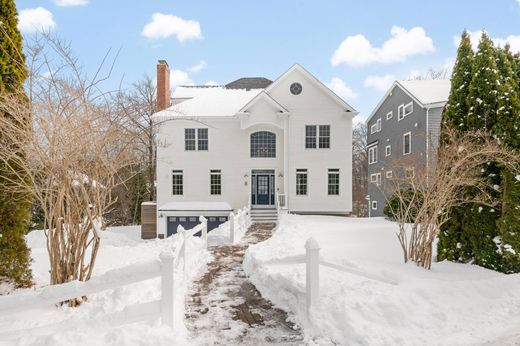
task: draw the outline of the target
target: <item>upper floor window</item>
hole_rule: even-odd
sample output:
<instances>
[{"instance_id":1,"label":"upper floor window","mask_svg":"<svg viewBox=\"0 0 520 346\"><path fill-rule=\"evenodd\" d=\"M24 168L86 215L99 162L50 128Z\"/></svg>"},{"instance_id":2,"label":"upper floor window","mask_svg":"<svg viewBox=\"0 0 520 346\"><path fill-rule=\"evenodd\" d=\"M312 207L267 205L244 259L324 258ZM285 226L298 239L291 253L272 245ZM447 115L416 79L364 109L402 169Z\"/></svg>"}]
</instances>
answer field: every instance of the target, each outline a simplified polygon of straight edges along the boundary
<instances>
[{"instance_id":1,"label":"upper floor window","mask_svg":"<svg viewBox=\"0 0 520 346\"><path fill-rule=\"evenodd\" d=\"M221 170L210 170L210 194L213 195L221 195Z\"/></svg>"},{"instance_id":2,"label":"upper floor window","mask_svg":"<svg viewBox=\"0 0 520 346\"><path fill-rule=\"evenodd\" d=\"M329 169L328 172L328 195L339 195L339 180L340 182L339 175L339 169Z\"/></svg>"},{"instance_id":3,"label":"upper floor window","mask_svg":"<svg viewBox=\"0 0 520 346\"><path fill-rule=\"evenodd\" d=\"M402 104L398 107L398 120L401 120L405 117L413 112L413 102L411 102L407 104L406 105Z\"/></svg>"},{"instance_id":4,"label":"upper floor window","mask_svg":"<svg viewBox=\"0 0 520 346\"><path fill-rule=\"evenodd\" d=\"M297 169L296 172L296 195L307 195L307 169Z\"/></svg>"},{"instance_id":5,"label":"upper floor window","mask_svg":"<svg viewBox=\"0 0 520 346\"><path fill-rule=\"evenodd\" d=\"M309 149L316 148L330 148L330 125L305 125L305 148Z\"/></svg>"},{"instance_id":6,"label":"upper floor window","mask_svg":"<svg viewBox=\"0 0 520 346\"><path fill-rule=\"evenodd\" d=\"M403 134L403 155L406 155L411 153L411 132L410 132Z\"/></svg>"},{"instance_id":7,"label":"upper floor window","mask_svg":"<svg viewBox=\"0 0 520 346\"><path fill-rule=\"evenodd\" d=\"M393 111L391 111L387 113L386 116L386 120L390 120L393 116Z\"/></svg>"},{"instance_id":8,"label":"upper floor window","mask_svg":"<svg viewBox=\"0 0 520 346\"><path fill-rule=\"evenodd\" d=\"M175 195L183 195L183 171L181 170L173 170L172 173L172 194Z\"/></svg>"},{"instance_id":9,"label":"upper floor window","mask_svg":"<svg viewBox=\"0 0 520 346\"><path fill-rule=\"evenodd\" d=\"M368 163L370 164L377 163L377 158L378 160L377 153L377 145L375 145L368 148Z\"/></svg>"},{"instance_id":10,"label":"upper floor window","mask_svg":"<svg viewBox=\"0 0 520 346\"><path fill-rule=\"evenodd\" d=\"M382 128L381 119L380 117L371 127L371 134L378 132L380 132Z\"/></svg>"},{"instance_id":11,"label":"upper floor window","mask_svg":"<svg viewBox=\"0 0 520 346\"><path fill-rule=\"evenodd\" d=\"M251 134L250 139L250 156L253 158L272 158L276 157L276 134L266 131L260 131Z\"/></svg>"},{"instance_id":12,"label":"upper floor window","mask_svg":"<svg viewBox=\"0 0 520 346\"><path fill-rule=\"evenodd\" d=\"M385 156L390 156L391 154L391 145L387 145L385 148Z\"/></svg>"},{"instance_id":13,"label":"upper floor window","mask_svg":"<svg viewBox=\"0 0 520 346\"><path fill-rule=\"evenodd\" d=\"M208 151L208 128L197 128L199 129L191 128L185 128L185 151L193 151L197 150L202 151Z\"/></svg>"}]
</instances>

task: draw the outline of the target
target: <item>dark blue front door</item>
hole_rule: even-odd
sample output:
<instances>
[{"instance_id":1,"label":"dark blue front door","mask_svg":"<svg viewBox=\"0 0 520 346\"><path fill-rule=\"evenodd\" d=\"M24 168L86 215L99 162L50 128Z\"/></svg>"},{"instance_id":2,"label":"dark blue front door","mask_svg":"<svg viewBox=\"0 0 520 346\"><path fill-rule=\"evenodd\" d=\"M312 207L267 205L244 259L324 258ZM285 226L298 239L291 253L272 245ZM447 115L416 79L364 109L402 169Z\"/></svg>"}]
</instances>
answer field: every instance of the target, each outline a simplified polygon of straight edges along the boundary
<instances>
[{"instance_id":1,"label":"dark blue front door","mask_svg":"<svg viewBox=\"0 0 520 346\"><path fill-rule=\"evenodd\" d=\"M269 204L270 198L269 190L270 183L269 185L270 176L268 175L257 175L257 181L256 185L257 187L256 204L261 205L265 205Z\"/></svg>"}]
</instances>

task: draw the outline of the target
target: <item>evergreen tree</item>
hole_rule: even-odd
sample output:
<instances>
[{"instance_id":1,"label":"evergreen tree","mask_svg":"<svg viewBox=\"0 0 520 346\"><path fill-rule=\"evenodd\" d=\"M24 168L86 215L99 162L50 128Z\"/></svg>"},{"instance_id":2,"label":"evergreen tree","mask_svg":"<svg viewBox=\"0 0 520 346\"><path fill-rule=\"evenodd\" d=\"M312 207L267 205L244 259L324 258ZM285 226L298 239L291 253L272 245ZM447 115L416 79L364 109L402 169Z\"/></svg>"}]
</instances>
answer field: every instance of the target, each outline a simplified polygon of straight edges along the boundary
<instances>
[{"instance_id":1,"label":"evergreen tree","mask_svg":"<svg viewBox=\"0 0 520 346\"><path fill-rule=\"evenodd\" d=\"M30 268L30 252L25 242L25 234L28 228L28 221L30 214L30 197L21 193L13 193L6 189L10 183L5 179L9 175L9 171L4 164L0 164L0 177L4 176L4 180L0 178L0 278L4 277L14 281L17 285L22 286L30 285L32 280ZM13 0L0 0L0 93L9 93L20 96L20 102L27 102L23 92L23 84L27 74L25 63L25 57L22 50L22 37L17 28L18 21L16 7ZM3 117L9 117L9 114L0 114Z\"/></svg>"}]
</instances>

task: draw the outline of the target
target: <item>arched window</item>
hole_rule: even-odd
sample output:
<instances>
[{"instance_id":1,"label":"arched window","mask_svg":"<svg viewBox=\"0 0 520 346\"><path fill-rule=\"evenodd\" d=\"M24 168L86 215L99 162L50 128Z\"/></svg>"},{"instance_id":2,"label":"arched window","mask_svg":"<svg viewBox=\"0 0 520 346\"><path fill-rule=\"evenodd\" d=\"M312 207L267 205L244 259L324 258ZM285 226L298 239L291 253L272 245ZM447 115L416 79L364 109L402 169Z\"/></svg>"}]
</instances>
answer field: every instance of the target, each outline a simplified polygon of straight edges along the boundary
<instances>
[{"instance_id":1,"label":"arched window","mask_svg":"<svg viewBox=\"0 0 520 346\"><path fill-rule=\"evenodd\" d=\"M276 157L276 134L266 131L260 131L251 134L250 141L250 153L252 158L272 158Z\"/></svg>"}]
</instances>

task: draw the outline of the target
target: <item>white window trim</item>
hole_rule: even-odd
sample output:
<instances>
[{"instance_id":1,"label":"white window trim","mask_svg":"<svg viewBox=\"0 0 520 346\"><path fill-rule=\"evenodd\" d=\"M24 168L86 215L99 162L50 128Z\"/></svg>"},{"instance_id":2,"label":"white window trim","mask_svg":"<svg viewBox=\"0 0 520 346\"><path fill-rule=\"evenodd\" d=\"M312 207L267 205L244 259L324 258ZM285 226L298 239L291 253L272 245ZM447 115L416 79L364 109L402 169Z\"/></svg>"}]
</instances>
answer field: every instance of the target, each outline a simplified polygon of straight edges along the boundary
<instances>
[{"instance_id":1,"label":"white window trim","mask_svg":"<svg viewBox=\"0 0 520 346\"><path fill-rule=\"evenodd\" d=\"M382 178L381 173L377 173L376 176L377 174L377 180L376 184L377 186L381 186L382 184Z\"/></svg>"},{"instance_id":2,"label":"white window trim","mask_svg":"<svg viewBox=\"0 0 520 346\"><path fill-rule=\"evenodd\" d=\"M371 206L372 210L377 210L377 203L378 205L377 200L376 202L375 200L371 202Z\"/></svg>"},{"instance_id":3,"label":"white window trim","mask_svg":"<svg viewBox=\"0 0 520 346\"><path fill-rule=\"evenodd\" d=\"M407 155L411 154L412 150L412 143L411 138L412 140L411 133L412 132L408 132L403 134L403 139L402 144L403 142L403 155ZM409 152L405 152L405 148L406 148L405 144L405 140L406 136L409 136Z\"/></svg>"},{"instance_id":4,"label":"white window trim","mask_svg":"<svg viewBox=\"0 0 520 346\"><path fill-rule=\"evenodd\" d=\"M390 171L386 171L385 177L388 179L392 179L393 177L393 173L390 169Z\"/></svg>"},{"instance_id":5,"label":"white window trim","mask_svg":"<svg viewBox=\"0 0 520 346\"><path fill-rule=\"evenodd\" d=\"M387 145L385 148L385 156L387 157L391 155L391 145Z\"/></svg>"},{"instance_id":6,"label":"white window trim","mask_svg":"<svg viewBox=\"0 0 520 346\"><path fill-rule=\"evenodd\" d=\"M377 122L371 125L371 134L373 134L377 132L378 132L377 129Z\"/></svg>"},{"instance_id":7,"label":"white window trim","mask_svg":"<svg viewBox=\"0 0 520 346\"><path fill-rule=\"evenodd\" d=\"M368 148L368 164L374 164L378 162L378 157L377 153L378 145L376 144L377 145L373 145L369 147ZM370 153L371 153L372 150L375 153L372 156L375 160L371 161L371 157Z\"/></svg>"},{"instance_id":8,"label":"white window trim","mask_svg":"<svg viewBox=\"0 0 520 346\"><path fill-rule=\"evenodd\" d=\"M370 177L370 182L372 183L376 183L377 181L377 174L373 173L375 174L371 174Z\"/></svg>"},{"instance_id":9,"label":"white window trim","mask_svg":"<svg viewBox=\"0 0 520 346\"><path fill-rule=\"evenodd\" d=\"M398 121L400 121L410 114L413 113L413 101L410 102L406 104L402 104L398 106ZM406 112L406 108L409 107L410 107L410 111L408 112ZM402 113L401 111L402 109Z\"/></svg>"},{"instance_id":10,"label":"white window trim","mask_svg":"<svg viewBox=\"0 0 520 346\"><path fill-rule=\"evenodd\" d=\"M389 112L386 114L386 120L389 120L393 118L393 110Z\"/></svg>"}]
</instances>

